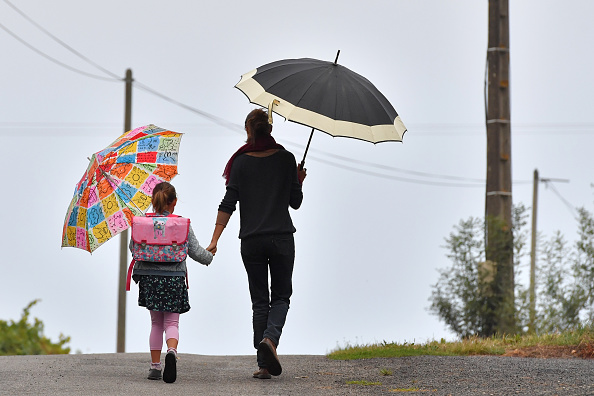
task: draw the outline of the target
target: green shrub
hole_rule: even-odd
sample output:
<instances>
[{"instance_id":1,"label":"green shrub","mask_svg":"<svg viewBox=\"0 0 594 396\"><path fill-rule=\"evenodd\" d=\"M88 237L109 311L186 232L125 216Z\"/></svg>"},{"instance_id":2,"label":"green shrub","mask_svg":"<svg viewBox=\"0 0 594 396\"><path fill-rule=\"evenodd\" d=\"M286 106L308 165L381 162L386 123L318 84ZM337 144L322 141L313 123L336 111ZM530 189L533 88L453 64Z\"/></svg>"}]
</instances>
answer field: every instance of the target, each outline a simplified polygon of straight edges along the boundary
<instances>
[{"instance_id":1,"label":"green shrub","mask_svg":"<svg viewBox=\"0 0 594 396\"><path fill-rule=\"evenodd\" d=\"M56 354L66 354L70 353L70 348L64 345L70 342L70 338L60 334L58 342L54 343L49 339L43 335L44 324L38 318L34 318L34 323L29 323L30 309L40 301L35 299L24 309L21 319L17 322L13 321L7 322L0 319L0 355L33 355Z\"/></svg>"}]
</instances>

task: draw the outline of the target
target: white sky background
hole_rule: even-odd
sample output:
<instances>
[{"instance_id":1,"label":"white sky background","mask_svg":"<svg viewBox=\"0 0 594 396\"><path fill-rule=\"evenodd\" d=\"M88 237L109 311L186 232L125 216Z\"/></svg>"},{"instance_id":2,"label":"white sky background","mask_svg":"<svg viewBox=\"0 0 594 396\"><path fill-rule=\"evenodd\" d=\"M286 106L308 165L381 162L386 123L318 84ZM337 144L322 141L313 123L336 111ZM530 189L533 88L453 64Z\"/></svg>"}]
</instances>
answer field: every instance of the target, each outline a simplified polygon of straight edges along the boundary
<instances>
[{"instance_id":1,"label":"white sky background","mask_svg":"<svg viewBox=\"0 0 594 396\"><path fill-rule=\"evenodd\" d=\"M466 183L381 169L368 164L470 179L486 178L486 147L483 93L488 23L487 1L396 0L356 2L311 1L266 3L133 0L92 2L11 0L17 7L57 37L103 67L123 77L130 67L136 80L173 99L239 125L253 107L235 86L243 73L278 59L310 57L332 61L340 48L339 63L369 78L391 102L408 128L403 143L372 144L315 133L308 157L303 206L292 214L297 230L294 292L279 354L324 354L339 345L388 341L409 342L454 337L426 308L440 268L449 266L442 244L459 220L483 215L485 187L447 187L438 183ZM0 201L3 212L0 305L0 320L18 319L27 303L37 298L42 300L31 312L45 323L45 334L55 341L61 332L72 337L70 348L86 353L115 352L119 238L102 246L92 255L73 248L60 249L63 220L75 186L87 166L87 157L108 145L123 132L124 83L92 79L51 63L0 29L0 90L0 135L2 139L5 182ZM541 177L571 179L554 186L570 204L593 210L591 149L594 142L592 51L594 1L510 1L512 155L514 203L532 204L532 173L538 167ZM220 175L228 158L246 139L243 135L139 89L133 89L133 128L151 123L183 133L178 176L173 180L180 198L175 212L190 218L201 245L207 246L225 185ZM251 311L246 277L239 253L237 213L219 243L219 252L210 268L189 261L191 311L181 316L179 352L221 355L252 354ZM73 67L98 75L102 73L64 49L0 0L0 23L41 51ZM538 227L547 236L559 229L572 241L578 228L570 210L557 195L540 184ZM137 285L133 285L127 301L127 352L148 351L149 313L137 306ZM273 135L300 159L310 130L276 116ZM387 176L382 177L350 171L347 167Z\"/></svg>"}]
</instances>

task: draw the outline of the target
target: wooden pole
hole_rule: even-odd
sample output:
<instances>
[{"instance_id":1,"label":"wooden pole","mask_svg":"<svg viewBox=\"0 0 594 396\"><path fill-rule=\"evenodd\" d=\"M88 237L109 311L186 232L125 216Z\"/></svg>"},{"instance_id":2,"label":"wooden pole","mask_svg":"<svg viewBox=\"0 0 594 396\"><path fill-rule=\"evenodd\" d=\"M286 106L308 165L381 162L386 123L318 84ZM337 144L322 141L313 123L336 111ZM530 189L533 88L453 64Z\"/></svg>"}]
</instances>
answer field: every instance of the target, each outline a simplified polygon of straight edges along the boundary
<instances>
[{"instance_id":1,"label":"wooden pole","mask_svg":"<svg viewBox=\"0 0 594 396\"><path fill-rule=\"evenodd\" d=\"M486 230L486 259L495 263L496 269L493 287L494 296L487 304L488 308L484 324L484 336L499 333L515 333L512 218L511 151L509 62L510 58L509 47L509 9L508 0L489 0L488 68L487 109L487 174L485 208L487 225Z\"/></svg>"},{"instance_id":2,"label":"wooden pole","mask_svg":"<svg viewBox=\"0 0 594 396\"><path fill-rule=\"evenodd\" d=\"M532 218L531 235L530 271L529 300L529 332L533 333L535 332L536 312L536 289L535 282L536 260L537 223L537 214L538 192L539 174L537 169L534 170L533 191Z\"/></svg>"},{"instance_id":3,"label":"wooden pole","mask_svg":"<svg viewBox=\"0 0 594 396\"><path fill-rule=\"evenodd\" d=\"M120 260L119 271L118 294L117 334L117 344L116 351L119 353L125 353L126 323L126 282L128 262L128 231L126 230L120 234ZM131 117L132 95L132 83L133 81L131 69L127 69L125 80L125 109L124 132L131 130Z\"/></svg>"}]
</instances>

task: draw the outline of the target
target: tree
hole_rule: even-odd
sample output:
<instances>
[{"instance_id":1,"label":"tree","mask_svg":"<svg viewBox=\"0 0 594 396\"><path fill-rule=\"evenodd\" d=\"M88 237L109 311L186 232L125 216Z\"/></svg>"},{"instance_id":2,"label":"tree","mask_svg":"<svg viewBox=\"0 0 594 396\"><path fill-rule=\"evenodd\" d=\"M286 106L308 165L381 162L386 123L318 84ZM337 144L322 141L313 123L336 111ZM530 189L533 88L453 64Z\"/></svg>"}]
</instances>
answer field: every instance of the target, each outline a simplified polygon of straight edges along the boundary
<instances>
[{"instance_id":1,"label":"tree","mask_svg":"<svg viewBox=\"0 0 594 396\"><path fill-rule=\"evenodd\" d=\"M9 323L0 319L0 355L30 355L53 354L69 354L70 348L64 346L70 341L70 337L66 337L60 334L58 343L53 343L43 335L43 331L44 327L43 322L34 317L34 323L30 324L29 321L30 309L40 301L35 299L24 309L20 320L17 322L11 320Z\"/></svg>"},{"instance_id":2,"label":"tree","mask_svg":"<svg viewBox=\"0 0 594 396\"><path fill-rule=\"evenodd\" d=\"M500 266L486 259L485 235L486 229L486 221L473 217L460 222L446 240L447 257L453 262L451 267L440 270L440 277L432 293L430 311L440 317L458 336L465 337L472 335L489 336L494 334L494 318L516 315L515 307L527 298L527 291L516 283L517 294L522 297L518 300L507 304L496 303L500 298L499 281L497 273ZM526 256L525 250L528 232L526 228L527 209L522 205L514 207L512 213L512 228L510 233L502 233L502 241L492 240L492 244L506 250L510 242L507 238L513 237L514 273L519 271L519 261ZM492 218L491 225L497 220Z\"/></svg>"},{"instance_id":3,"label":"tree","mask_svg":"<svg viewBox=\"0 0 594 396\"><path fill-rule=\"evenodd\" d=\"M536 278L537 311L535 329L537 333L563 331L594 322L594 217L586 209L578 209L578 241L571 247L560 233L541 243ZM472 335L491 336L489 318L498 316L489 300L496 291L494 286L496 266L486 259L484 242L485 222L474 217L459 223L446 239L447 257L453 262L450 267L439 270L440 276L432 291L430 311L440 317L452 331L463 338ZM521 269L527 256L526 248L528 239L527 220L527 210L522 204L514 206L512 223L514 270L514 307L499 307L499 309L513 309L516 323L515 334L528 331L529 315L529 299L527 287L520 281Z\"/></svg>"},{"instance_id":4,"label":"tree","mask_svg":"<svg viewBox=\"0 0 594 396\"><path fill-rule=\"evenodd\" d=\"M552 238L544 243L538 268L537 279L537 319L535 329L537 333L559 332L573 328L580 324L579 313L583 309L585 301L585 292L575 281L578 268L575 264L579 261L559 231Z\"/></svg>"},{"instance_id":5,"label":"tree","mask_svg":"<svg viewBox=\"0 0 594 396\"><path fill-rule=\"evenodd\" d=\"M584 293L584 309L587 321L594 322L594 219L592 214L583 208L578 208L578 233L579 239L576 245L576 259L574 262L574 270L577 283L576 287Z\"/></svg>"},{"instance_id":6,"label":"tree","mask_svg":"<svg viewBox=\"0 0 594 396\"><path fill-rule=\"evenodd\" d=\"M445 239L446 247L450 252L446 255L452 262L452 267L440 270L440 277L432 293L430 310L437 315L457 334L463 337L475 334L484 334L484 324L483 319L488 309L485 297L484 282L479 282L479 272L485 267L480 265L485 262L484 257L484 221L472 217L465 221L461 220L449 237Z\"/></svg>"}]
</instances>

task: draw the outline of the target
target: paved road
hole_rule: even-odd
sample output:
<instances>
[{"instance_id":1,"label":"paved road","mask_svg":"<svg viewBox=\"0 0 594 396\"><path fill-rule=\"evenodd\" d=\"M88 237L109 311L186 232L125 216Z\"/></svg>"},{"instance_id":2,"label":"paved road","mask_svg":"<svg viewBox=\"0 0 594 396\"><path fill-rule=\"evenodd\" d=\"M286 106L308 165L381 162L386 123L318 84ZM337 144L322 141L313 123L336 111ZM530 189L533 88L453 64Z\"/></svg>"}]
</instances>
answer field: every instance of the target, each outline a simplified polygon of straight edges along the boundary
<instances>
[{"instance_id":1,"label":"paved road","mask_svg":"<svg viewBox=\"0 0 594 396\"><path fill-rule=\"evenodd\" d=\"M179 354L178 379L174 384L146 380L148 354L128 354L95 354L32 356L0 356L0 395L172 395L369 395L410 394L455 395L594 395L594 361L579 359L548 359L482 356L478 357L434 357L428 356L350 361L331 361L322 356L280 356L283 366L283 374L270 380L251 379L255 359L250 356L210 356ZM368 385L349 384L350 381L367 381ZM381 375L381 369L391 371L393 375Z\"/></svg>"}]
</instances>

